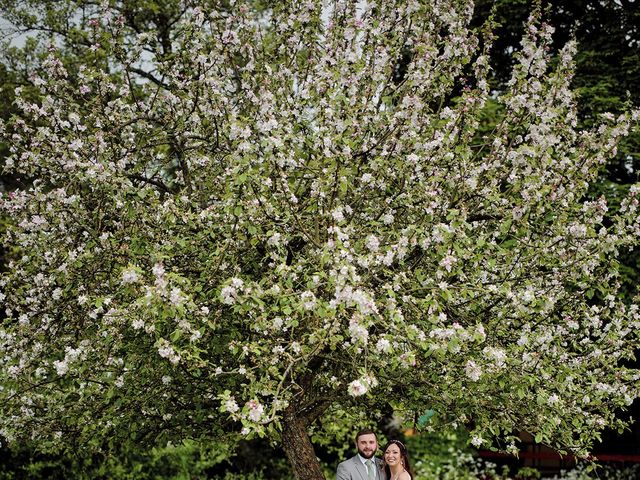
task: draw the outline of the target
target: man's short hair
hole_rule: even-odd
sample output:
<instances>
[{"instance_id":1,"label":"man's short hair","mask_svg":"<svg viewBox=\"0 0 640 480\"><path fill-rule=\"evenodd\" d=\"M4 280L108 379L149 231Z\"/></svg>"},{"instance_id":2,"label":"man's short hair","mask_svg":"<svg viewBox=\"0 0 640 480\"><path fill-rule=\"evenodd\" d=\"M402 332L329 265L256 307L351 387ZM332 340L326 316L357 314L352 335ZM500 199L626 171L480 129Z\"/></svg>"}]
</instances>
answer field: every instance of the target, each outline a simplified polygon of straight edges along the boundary
<instances>
[{"instance_id":1,"label":"man's short hair","mask_svg":"<svg viewBox=\"0 0 640 480\"><path fill-rule=\"evenodd\" d=\"M358 440L360 436L366 435L373 434L377 442L377 436L375 432L373 430L369 429L364 429L362 430L361 430L356 434L355 441L357 445L358 441Z\"/></svg>"}]
</instances>

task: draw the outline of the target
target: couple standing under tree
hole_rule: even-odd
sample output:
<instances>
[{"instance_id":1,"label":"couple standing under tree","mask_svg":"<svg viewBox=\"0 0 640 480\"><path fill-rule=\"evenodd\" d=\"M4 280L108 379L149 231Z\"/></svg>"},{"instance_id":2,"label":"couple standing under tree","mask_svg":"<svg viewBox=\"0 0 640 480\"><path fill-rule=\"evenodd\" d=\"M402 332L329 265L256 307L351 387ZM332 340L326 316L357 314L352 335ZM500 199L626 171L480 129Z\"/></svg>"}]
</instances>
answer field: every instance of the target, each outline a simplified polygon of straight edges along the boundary
<instances>
[{"instance_id":1,"label":"couple standing under tree","mask_svg":"<svg viewBox=\"0 0 640 480\"><path fill-rule=\"evenodd\" d=\"M357 433L355 442L358 454L351 458L339 464L337 469L336 480L413 480L408 459L407 450L403 443L398 440L391 440L383 449L383 459L374 457L378 449L377 435L371 430L363 430Z\"/></svg>"}]
</instances>

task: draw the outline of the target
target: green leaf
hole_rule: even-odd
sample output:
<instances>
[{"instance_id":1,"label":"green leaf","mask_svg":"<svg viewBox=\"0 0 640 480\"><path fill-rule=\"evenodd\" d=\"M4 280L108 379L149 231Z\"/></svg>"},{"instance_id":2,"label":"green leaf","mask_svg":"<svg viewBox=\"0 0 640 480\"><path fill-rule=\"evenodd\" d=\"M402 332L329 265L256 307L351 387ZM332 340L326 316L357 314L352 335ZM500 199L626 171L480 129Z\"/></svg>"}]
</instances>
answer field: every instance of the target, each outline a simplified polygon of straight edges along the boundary
<instances>
[{"instance_id":1,"label":"green leaf","mask_svg":"<svg viewBox=\"0 0 640 480\"><path fill-rule=\"evenodd\" d=\"M511 229L511 227L513 220L510 218L509 218L501 224L500 228L500 232L503 236L504 235Z\"/></svg>"}]
</instances>

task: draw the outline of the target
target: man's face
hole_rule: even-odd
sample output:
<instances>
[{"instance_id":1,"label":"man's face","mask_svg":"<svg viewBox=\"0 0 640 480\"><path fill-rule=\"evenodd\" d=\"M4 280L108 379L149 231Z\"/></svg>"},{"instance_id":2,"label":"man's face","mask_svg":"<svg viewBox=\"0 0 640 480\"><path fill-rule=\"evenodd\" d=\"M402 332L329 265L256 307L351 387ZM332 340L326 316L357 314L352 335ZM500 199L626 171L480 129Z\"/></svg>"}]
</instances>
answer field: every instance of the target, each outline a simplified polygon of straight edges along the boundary
<instances>
[{"instance_id":1,"label":"man's face","mask_svg":"<svg viewBox=\"0 0 640 480\"><path fill-rule=\"evenodd\" d=\"M363 458L367 459L372 458L375 454L378 448L377 440L375 434L366 434L358 437L356 445L358 452Z\"/></svg>"}]
</instances>

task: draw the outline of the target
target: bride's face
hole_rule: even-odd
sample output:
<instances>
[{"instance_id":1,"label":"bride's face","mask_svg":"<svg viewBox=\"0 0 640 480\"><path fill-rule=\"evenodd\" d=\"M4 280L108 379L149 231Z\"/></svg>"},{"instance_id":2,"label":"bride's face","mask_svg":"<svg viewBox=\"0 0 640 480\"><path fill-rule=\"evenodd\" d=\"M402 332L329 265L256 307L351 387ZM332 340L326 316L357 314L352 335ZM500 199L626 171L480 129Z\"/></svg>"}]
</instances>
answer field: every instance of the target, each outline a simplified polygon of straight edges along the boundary
<instances>
[{"instance_id":1,"label":"bride's face","mask_svg":"<svg viewBox=\"0 0 640 480\"><path fill-rule=\"evenodd\" d=\"M391 444L384 453L384 459L387 464L391 467L397 465L401 463L401 453L399 447L395 444Z\"/></svg>"}]
</instances>

